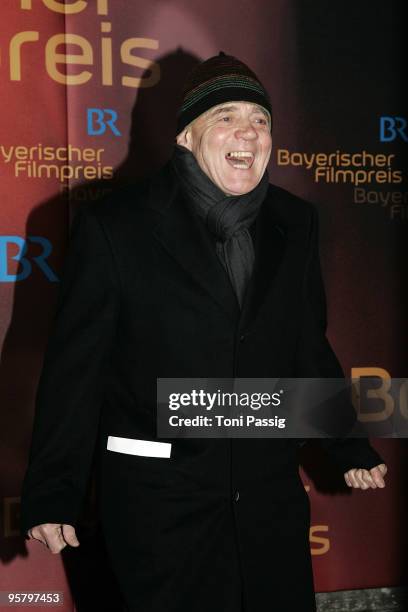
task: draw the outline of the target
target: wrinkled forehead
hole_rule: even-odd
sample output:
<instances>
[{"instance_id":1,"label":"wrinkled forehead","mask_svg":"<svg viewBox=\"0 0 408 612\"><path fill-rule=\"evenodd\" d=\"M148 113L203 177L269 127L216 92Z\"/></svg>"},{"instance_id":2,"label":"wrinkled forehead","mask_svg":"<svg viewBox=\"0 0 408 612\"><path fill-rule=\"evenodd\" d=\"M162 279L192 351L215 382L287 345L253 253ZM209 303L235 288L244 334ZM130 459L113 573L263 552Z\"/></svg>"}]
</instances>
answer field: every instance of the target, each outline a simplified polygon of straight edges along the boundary
<instances>
[{"instance_id":1,"label":"wrinkled forehead","mask_svg":"<svg viewBox=\"0 0 408 612\"><path fill-rule=\"evenodd\" d=\"M192 123L199 120L201 121L215 117L225 112L238 112L245 107L249 107L251 112L260 112L264 115L268 122L269 128L271 128L271 117L269 112L263 107L257 103L240 101L232 101L230 102L225 102L215 105L197 117Z\"/></svg>"}]
</instances>

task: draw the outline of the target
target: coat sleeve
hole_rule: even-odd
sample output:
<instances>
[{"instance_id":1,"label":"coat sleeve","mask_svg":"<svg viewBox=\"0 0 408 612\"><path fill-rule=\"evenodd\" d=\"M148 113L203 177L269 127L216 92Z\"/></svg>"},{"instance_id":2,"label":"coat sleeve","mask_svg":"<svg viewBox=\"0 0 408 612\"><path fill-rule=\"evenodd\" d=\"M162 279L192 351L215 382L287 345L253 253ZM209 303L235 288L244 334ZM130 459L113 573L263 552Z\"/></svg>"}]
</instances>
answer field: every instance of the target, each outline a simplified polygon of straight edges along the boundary
<instances>
[{"instance_id":1,"label":"coat sleeve","mask_svg":"<svg viewBox=\"0 0 408 612\"><path fill-rule=\"evenodd\" d=\"M343 370L326 336L327 322L327 314L326 299L320 264L319 247L318 215L316 210L312 205L309 248L304 281L304 295L302 317L296 354L296 372L298 377L323 378L344 378ZM320 438L319 443L328 453L335 464L341 469L343 473L353 468L361 468L370 469L384 461L372 447L367 439L361 438ZM350 423L350 417L355 423L355 412L349 399L345 398L343 410L348 413L344 417L344 421Z\"/></svg>"},{"instance_id":2,"label":"coat sleeve","mask_svg":"<svg viewBox=\"0 0 408 612\"><path fill-rule=\"evenodd\" d=\"M103 395L103 372L108 362L109 352L115 334L119 300L119 282L109 241L101 223L93 211L82 209L76 215L73 221L67 253L63 265L54 319L47 345L35 400L35 412L28 467L24 479L21 498L20 527L23 536L30 527L44 523L67 523L75 526L80 512L89 477L97 435L100 409Z\"/></svg>"}]
</instances>

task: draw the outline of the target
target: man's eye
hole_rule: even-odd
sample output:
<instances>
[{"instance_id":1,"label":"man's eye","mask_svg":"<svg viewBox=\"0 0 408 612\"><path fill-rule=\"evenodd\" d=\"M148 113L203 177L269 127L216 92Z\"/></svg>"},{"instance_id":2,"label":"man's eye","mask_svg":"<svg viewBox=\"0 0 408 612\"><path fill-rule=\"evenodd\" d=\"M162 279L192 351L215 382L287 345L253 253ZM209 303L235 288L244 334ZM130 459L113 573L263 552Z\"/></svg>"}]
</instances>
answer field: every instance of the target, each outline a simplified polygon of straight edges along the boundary
<instances>
[{"instance_id":1,"label":"man's eye","mask_svg":"<svg viewBox=\"0 0 408 612\"><path fill-rule=\"evenodd\" d=\"M265 125L267 124L267 120L266 119L262 117L258 117L256 120L262 124Z\"/></svg>"},{"instance_id":2,"label":"man's eye","mask_svg":"<svg viewBox=\"0 0 408 612\"><path fill-rule=\"evenodd\" d=\"M231 117L229 116L223 116L222 118L221 116L221 121L225 121L226 122L230 121Z\"/></svg>"}]
</instances>

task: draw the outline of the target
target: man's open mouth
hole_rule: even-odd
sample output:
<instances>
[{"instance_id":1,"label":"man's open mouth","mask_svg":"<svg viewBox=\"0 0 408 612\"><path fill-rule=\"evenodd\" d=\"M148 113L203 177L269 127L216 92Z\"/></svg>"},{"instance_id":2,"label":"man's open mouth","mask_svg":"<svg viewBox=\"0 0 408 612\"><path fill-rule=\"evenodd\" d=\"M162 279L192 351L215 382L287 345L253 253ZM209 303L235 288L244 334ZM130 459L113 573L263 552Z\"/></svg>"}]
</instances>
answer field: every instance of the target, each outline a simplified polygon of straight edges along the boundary
<instances>
[{"instance_id":1,"label":"man's open mouth","mask_svg":"<svg viewBox=\"0 0 408 612\"><path fill-rule=\"evenodd\" d=\"M247 151L230 151L225 157L227 161L232 167L240 169L249 169L253 164L255 156L254 153Z\"/></svg>"}]
</instances>

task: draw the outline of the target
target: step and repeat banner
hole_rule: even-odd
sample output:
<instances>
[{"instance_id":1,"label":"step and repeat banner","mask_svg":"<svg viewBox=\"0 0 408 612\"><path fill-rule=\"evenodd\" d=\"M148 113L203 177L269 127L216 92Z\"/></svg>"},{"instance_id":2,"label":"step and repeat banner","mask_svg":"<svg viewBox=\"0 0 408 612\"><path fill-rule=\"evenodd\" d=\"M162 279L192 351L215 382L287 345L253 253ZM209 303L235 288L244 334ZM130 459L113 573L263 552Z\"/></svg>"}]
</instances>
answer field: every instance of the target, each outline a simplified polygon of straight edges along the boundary
<instances>
[{"instance_id":1,"label":"step and repeat banner","mask_svg":"<svg viewBox=\"0 0 408 612\"><path fill-rule=\"evenodd\" d=\"M380 388L391 377L406 377L406 228L408 217L406 162L408 132L402 87L405 65L402 45L404 24L403 3L272 0L205 2L197 0L75 0L2 0L0 18L0 193L0 272L1 538L0 590L64 592L63 609L115 609L115 588L92 507L92 489L84 519L82 547L53 556L39 542L25 542L19 535L19 496L29 448L36 390L73 214L77 208L98 199L120 183L133 181L164 164L174 143L177 110L185 77L198 62L223 50L247 63L259 76L270 93L274 112L273 148L269 169L271 181L316 204L320 219L320 249L328 303L328 335L348 377L377 376ZM313 444L303 455L302 477L313 508L310 535L316 591L402 585L406 577L406 447L402 440L372 440L389 465L385 490L350 491ZM403 396L378 409L377 415L407 410Z\"/></svg>"}]
</instances>

